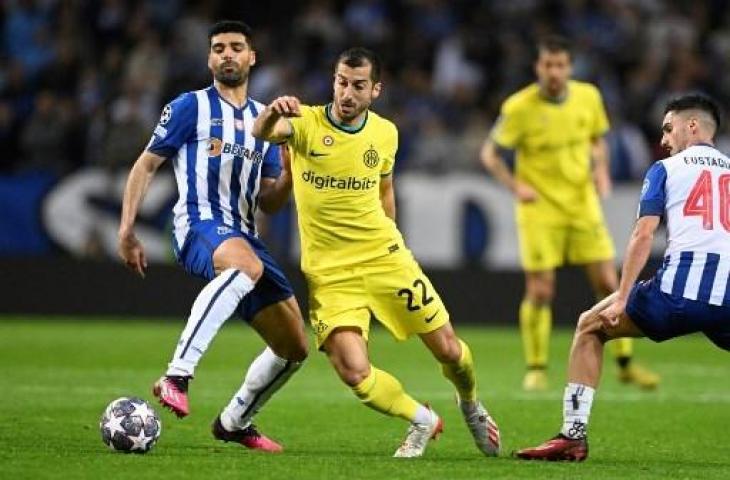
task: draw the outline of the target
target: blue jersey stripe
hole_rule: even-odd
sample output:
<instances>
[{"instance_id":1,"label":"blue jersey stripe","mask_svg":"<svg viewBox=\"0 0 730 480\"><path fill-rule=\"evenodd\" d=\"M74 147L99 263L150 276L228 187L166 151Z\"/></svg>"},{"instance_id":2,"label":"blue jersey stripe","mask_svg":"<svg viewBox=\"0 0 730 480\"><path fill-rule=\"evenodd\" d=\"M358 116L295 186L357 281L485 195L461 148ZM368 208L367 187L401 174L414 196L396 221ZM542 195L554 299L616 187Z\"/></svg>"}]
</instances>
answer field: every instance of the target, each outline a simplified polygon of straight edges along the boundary
<instances>
[{"instance_id":1,"label":"blue jersey stripe","mask_svg":"<svg viewBox=\"0 0 730 480\"><path fill-rule=\"evenodd\" d=\"M198 142L194 140L186 142L186 174L187 190L186 205L188 217L188 224L199 221L200 219L200 212L198 206L196 179L197 147ZM192 107L190 115L197 120L198 112L198 101L191 102Z\"/></svg>"},{"instance_id":2,"label":"blue jersey stripe","mask_svg":"<svg viewBox=\"0 0 730 480\"><path fill-rule=\"evenodd\" d=\"M243 157L239 154L234 157L231 175L230 186L230 208L233 220L233 228L237 230L241 230L241 213L239 207L239 201L241 189L241 174L243 166ZM239 145L244 145L245 137L244 131L236 126L234 126L235 134L235 142ZM234 109L234 116L236 125L243 125L243 109Z\"/></svg>"},{"instance_id":3,"label":"blue jersey stripe","mask_svg":"<svg viewBox=\"0 0 730 480\"><path fill-rule=\"evenodd\" d=\"M245 195L246 201L249 206L246 217L246 224L250 232L256 232L254 216L257 206L254 202L258 200L253 198L257 180L259 176L259 172L263 158L263 148L264 142L256 137L254 149L259 155L252 158L253 163L251 169L248 179ZM257 117L258 113L256 108L253 102L249 101L248 105L251 110L253 117Z\"/></svg>"},{"instance_id":4,"label":"blue jersey stripe","mask_svg":"<svg viewBox=\"0 0 730 480\"><path fill-rule=\"evenodd\" d=\"M220 206L219 191L221 156L220 152L215 156L209 156L207 177L208 189L208 200L211 206L211 211L214 219L222 221L223 214ZM210 113L211 119L222 119L222 111L219 99L215 88L212 87L207 90L208 97L210 104ZM218 140L218 145L222 145L223 138L223 126L218 122L210 121L210 142Z\"/></svg>"},{"instance_id":5,"label":"blue jersey stripe","mask_svg":"<svg viewBox=\"0 0 730 480\"><path fill-rule=\"evenodd\" d=\"M698 292L697 301L709 302L720 258L720 255L713 253L708 253L706 259L702 274Z\"/></svg>"},{"instance_id":6,"label":"blue jersey stripe","mask_svg":"<svg viewBox=\"0 0 730 480\"><path fill-rule=\"evenodd\" d=\"M692 263L694 255L692 251L683 251L680 255L680 259L677 268L672 288L672 295L682 297L684 294L690 267Z\"/></svg>"}]
</instances>

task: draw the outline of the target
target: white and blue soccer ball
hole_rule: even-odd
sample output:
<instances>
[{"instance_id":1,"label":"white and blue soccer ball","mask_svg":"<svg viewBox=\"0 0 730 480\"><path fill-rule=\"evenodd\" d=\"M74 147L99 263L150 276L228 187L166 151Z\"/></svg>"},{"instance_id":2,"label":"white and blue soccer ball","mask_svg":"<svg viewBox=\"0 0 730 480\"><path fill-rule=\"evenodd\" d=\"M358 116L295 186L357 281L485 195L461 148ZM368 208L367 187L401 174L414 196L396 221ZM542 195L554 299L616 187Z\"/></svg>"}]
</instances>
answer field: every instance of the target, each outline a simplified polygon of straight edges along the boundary
<instances>
[{"instance_id":1,"label":"white and blue soccer ball","mask_svg":"<svg viewBox=\"0 0 730 480\"><path fill-rule=\"evenodd\" d=\"M145 453L151 450L161 435L161 423L157 414L150 404L138 397L121 397L112 401L105 410L100 421L100 430L103 442L110 448L115 451L138 453Z\"/></svg>"}]
</instances>

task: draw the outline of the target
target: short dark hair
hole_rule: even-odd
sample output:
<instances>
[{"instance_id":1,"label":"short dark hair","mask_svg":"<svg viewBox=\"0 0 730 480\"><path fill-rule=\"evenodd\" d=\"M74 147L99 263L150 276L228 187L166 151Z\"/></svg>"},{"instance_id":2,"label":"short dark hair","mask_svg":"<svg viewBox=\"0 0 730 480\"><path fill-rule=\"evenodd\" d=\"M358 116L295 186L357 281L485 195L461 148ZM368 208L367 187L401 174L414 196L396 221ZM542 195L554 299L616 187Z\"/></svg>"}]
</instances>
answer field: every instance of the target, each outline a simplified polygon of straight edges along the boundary
<instances>
[{"instance_id":1,"label":"short dark hair","mask_svg":"<svg viewBox=\"0 0 730 480\"><path fill-rule=\"evenodd\" d=\"M571 42L565 37L555 34L551 34L539 38L537 42L537 55L539 56L540 52L545 51L552 53L558 53L563 52L568 54L571 59L573 54Z\"/></svg>"},{"instance_id":2,"label":"short dark hair","mask_svg":"<svg viewBox=\"0 0 730 480\"><path fill-rule=\"evenodd\" d=\"M338 58L335 66L342 63L352 68L361 67L365 65L365 62L369 62L371 66L371 70L370 77L374 84L380 81L381 73L381 61L378 55L373 51L364 47L352 47L341 53Z\"/></svg>"},{"instance_id":3,"label":"short dark hair","mask_svg":"<svg viewBox=\"0 0 730 480\"><path fill-rule=\"evenodd\" d=\"M216 22L210 29L208 35L209 45L214 36L224 33L240 33L245 36L249 47L253 47L253 31L247 24L241 21L233 20L224 20Z\"/></svg>"},{"instance_id":4,"label":"short dark hair","mask_svg":"<svg viewBox=\"0 0 730 480\"><path fill-rule=\"evenodd\" d=\"M709 96L699 93L691 93L675 98L668 102L664 110L664 114L671 112L678 112L695 109L708 113L713 119L716 126L716 130L719 130L722 122L722 116L720 108L717 102Z\"/></svg>"}]
</instances>

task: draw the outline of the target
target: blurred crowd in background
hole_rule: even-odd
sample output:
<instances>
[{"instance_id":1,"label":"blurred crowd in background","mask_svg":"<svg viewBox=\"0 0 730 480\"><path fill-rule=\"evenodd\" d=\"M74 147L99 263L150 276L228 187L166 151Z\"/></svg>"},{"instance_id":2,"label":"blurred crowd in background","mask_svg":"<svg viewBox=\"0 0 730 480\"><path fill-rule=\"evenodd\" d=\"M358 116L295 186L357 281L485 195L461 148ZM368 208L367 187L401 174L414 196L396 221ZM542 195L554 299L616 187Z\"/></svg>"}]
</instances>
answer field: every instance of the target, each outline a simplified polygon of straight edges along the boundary
<instances>
[{"instance_id":1,"label":"blurred crowd in background","mask_svg":"<svg viewBox=\"0 0 730 480\"><path fill-rule=\"evenodd\" d=\"M103 166L113 170L128 169L148 140L163 105L183 91L203 88L212 82L206 66L208 27L222 18L242 19L254 28L258 63L251 76L250 95L265 103L282 93L298 94L306 104L326 102L331 95L332 65L337 54L345 47L358 44L374 48L385 62L384 93L373 108L396 122L401 132L398 169L440 172L479 170L478 151L507 95L533 81L534 41L541 33L560 32L575 42L574 77L596 83L602 91L613 127L609 139L615 181L639 179L651 161L664 155L657 143L663 104L669 97L694 89L716 96L725 106L730 103L730 82L725 79L730 61L730 1L595 0L540 1L536 0L351 0L252 1L119 0L3 0L0 13L0 174L40 170L62 175L85 166ZM718 145L726 152L730 149L730 129L724 128Z\"/></svg>"}]
</instances>

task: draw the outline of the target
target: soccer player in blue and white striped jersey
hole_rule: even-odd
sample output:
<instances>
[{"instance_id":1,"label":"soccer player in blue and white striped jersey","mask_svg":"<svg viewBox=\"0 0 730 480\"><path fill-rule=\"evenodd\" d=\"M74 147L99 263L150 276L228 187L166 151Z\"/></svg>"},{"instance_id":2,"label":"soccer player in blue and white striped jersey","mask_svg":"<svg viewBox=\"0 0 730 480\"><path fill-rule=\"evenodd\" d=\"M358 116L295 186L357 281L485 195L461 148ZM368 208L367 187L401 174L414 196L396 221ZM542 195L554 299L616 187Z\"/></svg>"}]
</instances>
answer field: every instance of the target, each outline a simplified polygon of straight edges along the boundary
<instances>
[{"instance_id":1,"label":"soccer player in blue and white striped jersey","mask_svg":"<svg viewBox=\"0 0 730 480\"><path fill-rule=\"evenodd\" d=\"M599 380L605 341L613 338L645 336L658 342L700 331L720 348L730 352L730 159L714 147L713 139L720 125L719 107L707 96L691 94L667 103L662 128L662 146L668 150L671 156L654 164L647 172L641 194L636 224L626 252L619 290L580 316L569 359L568 384L564 393L564 421L560 434L537 447L520 450L516 456L527 459L582 461L588 456L587 427L594 394ZM655 232L663 216L667 225L667 247L663 265L650 280L636 282L649 257Z\"/></svg>"},{"instance_id":2,"label":"soccer player in blue and white striped jersey","mask_svg":"<svg viewBox=\"0 0 730 480\"><path fill-rule=\"evenodd\" d=\"M151 140L132 168L125 191L119 234L119 253L127 265L142 276L147 265L142 245L134 233L135 218L152 177L165 159L172 159L180 197L174 208L173 247L179 263L190 273L210 281L197 296L166 373L155 385L153 391L163 404L181 417L189 413L187 394L188 384L200 359L223 323L236 312L251 325L269 345L251 364L242 386L213 424L213 435L220 440L238 442L249 448L280 452L281 446L259 433L251 423L253 416L276 390L282 386L298 368L307 355L307 341L301 314L289 282L258 237L254 217L256 210L273 213L286 203L291 189L291 176L286 158L282 165L279 146L255 138L250 134L255 118L264 106L248 97L248 75L256 60L250 28L242 22L224 21L213 25L209 37L208 66L214 77L213 85L201 90L184 93L165 106Z\"/></svg>"}]
</instances>

